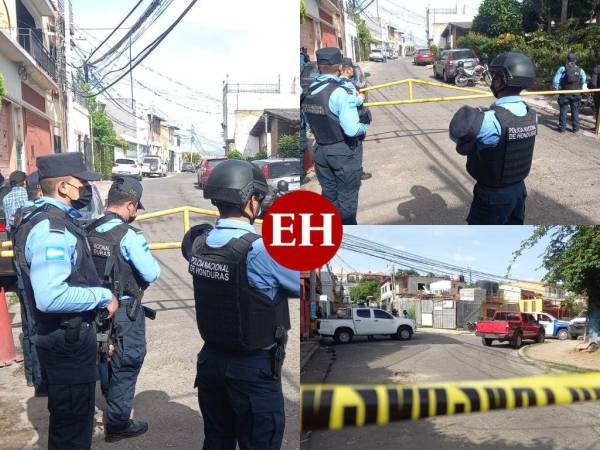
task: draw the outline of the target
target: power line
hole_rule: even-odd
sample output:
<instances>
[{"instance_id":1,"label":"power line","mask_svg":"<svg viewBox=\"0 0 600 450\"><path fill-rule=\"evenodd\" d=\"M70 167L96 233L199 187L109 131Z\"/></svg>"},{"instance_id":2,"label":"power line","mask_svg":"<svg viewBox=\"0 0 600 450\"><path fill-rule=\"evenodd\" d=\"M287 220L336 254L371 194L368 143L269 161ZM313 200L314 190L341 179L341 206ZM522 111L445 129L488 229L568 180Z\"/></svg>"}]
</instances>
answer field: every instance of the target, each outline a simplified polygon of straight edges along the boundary
<instances>
[{"instance_id":1,"label":"power line","mask_svg":"<svg viewBox=\"0 0 600 450\"><path fill-rule=\"evenodd\" d=\"M119 28L133 13L143 1L144 0L139 0L138 2L130 11L125 17L101 43L92 51L88 57L85 62L87 63L89 60L97 51L102 45L108 41L108 40Z\"/></svg>"},{"instance_id":2,"label":"power line","mask_svg":"<svg viewBox=\"0 0 600 450\"><path fill-rule=\"evenodd\" d=\"M152 2L146 9L133 25L131 29L127 31L124 36L103 55L99 58L91 62L90 65L96 64L110 55L120 48L129 38L136 30L140 28L150 15L160 4L161 0L153 0ZM128 15L118 26L120 26L134 11L132 10ZM115 30L102 42L105 42L117 31ZM133 10L135 10L143 0L140 0L136 5ZM87 63L90 58L88 57Z\"/></svg>"},{"instance_id":3,"label":"power line","mask_svg":"<svg viewBox=\"0 0 600 450\"><path fill-rule=\"evenodd\" d=\"M95 96L103 92L107 89L113 86L144 60L170 33L189 11L198 0L192 0L190 3L171 26L170 26L154 41L137 55L136 58L143 53L146 52L141 58L140 60L131 65L130 69L121 75L115 80L106 87L96 93Z\"/></svg>"}]
</instances>

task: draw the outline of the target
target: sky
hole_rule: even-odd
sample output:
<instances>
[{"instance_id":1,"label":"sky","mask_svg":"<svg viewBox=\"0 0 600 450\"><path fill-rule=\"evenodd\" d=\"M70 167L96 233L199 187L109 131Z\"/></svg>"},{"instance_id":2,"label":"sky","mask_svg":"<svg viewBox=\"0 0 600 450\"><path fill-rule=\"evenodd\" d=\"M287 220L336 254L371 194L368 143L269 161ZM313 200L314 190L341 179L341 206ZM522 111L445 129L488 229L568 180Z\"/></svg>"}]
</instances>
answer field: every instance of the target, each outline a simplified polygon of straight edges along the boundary
<instances>
[{"instance_id":1,"label":"sky","mask_svg":"<svg viewBox=\"0 0 600 450\"><path fill-rule=\"evenodd\" d=\"M298 71L299 25L299 2L290 0L223 0L215 1L199 0L171 33L142 64L214 97L218 102L181 88L142 68L134 68L134 78L162 92L175 101L209 113L199 113L176 106L134 84L134 96L145 105L154 104L170 116L171 121L177 122L187 128L192 124L203 140L204 147L209 152L223 144L221 136L222 108L220 101L222 97L222 83L228 74L231 82L252 82L277 83L279 73L283 83L291 84ZM96 28L114 28L134 6L137 0L72 0L75 24L84 30L74 36L76 43L86 54L111 31ZM172 23L188 4L190 0L175 0L165 12L133 47L134 56ZM115 91L128 98L130 92L129 75L115 86ZM145 0L124 27L130 25L152 1ZM121 30L111 42L116 42L127 30ZM94 57L103 54L100 50ZM121 66L128 60L121 60Z\"/></svg>"},{"instance_id":2,"label":"sky","mask_svg":"<svg viewBox=\"0 0 600 450\"><path fill-rule=\"evenodd\" d=\"M532 234L533 226L412 226L408 225L396 226L386 226L380 225L368 226L344 226L344 233L370 240L398 249L452 264L467 267L476 270L501 276L505 276L507 268L512 260L512 252L518 249L521 242ZM391 262L345 250L341 250L337 253L341 258L334 258L331 263L335 272L339 272L343 265L344 271L375 272L391 272ZM510 274L512 278L527 280L539 280L546 274L544 269L538 269L542 262L541 256L549 239L544 239L534 247L524 252L513 266Z\"/></svg>"},{"instance_id":3,"label":"sky","mask_svg":"<svg viewBox=\"0 0 600 450\"><path fill-rule=\"evenodd\" d=\"M377 17L377 4L379 7L379 12L382 18L386 19L392 16L392 20L408 37L412 32L416 45L420 46L426 45L426 8L450 9L458 7L461 12L465 6L467 11L476 11L483 0L433 0L425 1L403 0L379 0L370 5L366 10L370 16Z\"/></svg>"}]
</instances>

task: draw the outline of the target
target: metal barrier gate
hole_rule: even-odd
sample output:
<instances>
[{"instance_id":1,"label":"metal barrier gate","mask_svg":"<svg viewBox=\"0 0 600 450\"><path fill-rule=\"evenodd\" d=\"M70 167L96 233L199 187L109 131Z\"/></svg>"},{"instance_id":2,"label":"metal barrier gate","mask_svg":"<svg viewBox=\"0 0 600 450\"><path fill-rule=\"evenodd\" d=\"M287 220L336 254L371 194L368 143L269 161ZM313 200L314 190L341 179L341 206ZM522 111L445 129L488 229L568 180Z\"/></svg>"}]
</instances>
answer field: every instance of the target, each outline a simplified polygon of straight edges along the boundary
<instances>
[{"instance_id":1,"label":"metal barrier gate","mask_svg":"<svg viewBox=\"0 0 600 450\"><path fill-rule=\"evenodd\" d=\"M475 88L467 88L455 86L443 83L416 79L405 79L362 88L360 92L366 92L393 86L406 84L408 88L408 100L397 100L369 102L364 103L364 107L389 106L423 103L452 101L463 100L480 99L494 97L492 93L490 92ZM416 99L413 96L413 85L424 85L444 88L459 91L473 93L473 95L454 96ZM564 90L558 91L540 91L522 92L519 96L535 96L590 93L600 92L600 87L593 89ZM600 135L600 109L596 117L595 135Z\"/></svg>"}]
</instances>

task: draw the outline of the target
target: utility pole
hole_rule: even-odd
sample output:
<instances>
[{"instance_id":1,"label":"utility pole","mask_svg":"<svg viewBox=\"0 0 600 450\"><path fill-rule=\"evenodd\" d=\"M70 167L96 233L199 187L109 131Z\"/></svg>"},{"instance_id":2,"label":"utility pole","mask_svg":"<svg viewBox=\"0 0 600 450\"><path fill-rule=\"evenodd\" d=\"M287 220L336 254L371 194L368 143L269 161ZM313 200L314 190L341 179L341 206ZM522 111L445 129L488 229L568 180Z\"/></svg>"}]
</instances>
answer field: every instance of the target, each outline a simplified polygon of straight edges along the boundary
<instances>
[{"instance_id":1,"label":"utility pole","mask_svg":"<svg viewBox=\"0 0 600 450\"><path fill-rule=\"evenodd\" d=\"M131 92L131 101L132 115L136 116L135 115L134 100L133 84L133 80L132 55L132 48L131 34L129 37L129 57L130 59L129 64L129 68Z\"/></svg>"}]
</instances>

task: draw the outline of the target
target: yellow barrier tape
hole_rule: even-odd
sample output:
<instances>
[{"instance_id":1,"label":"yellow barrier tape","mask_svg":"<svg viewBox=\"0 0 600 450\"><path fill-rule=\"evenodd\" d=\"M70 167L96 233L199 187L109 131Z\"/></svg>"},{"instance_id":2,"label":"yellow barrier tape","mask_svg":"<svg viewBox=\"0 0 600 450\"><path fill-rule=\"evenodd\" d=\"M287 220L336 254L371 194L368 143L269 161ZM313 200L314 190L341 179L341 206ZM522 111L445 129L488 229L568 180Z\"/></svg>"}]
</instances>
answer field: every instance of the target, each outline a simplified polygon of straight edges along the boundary
<instances>
[{"instance_id":1,"label":"yellow barrier tape","mask_svg":"<svg viewBox=\"0 0 600 450\"><path fill-rule=\"evenodd\" d=\"M301 427L302 431L322 429L337 430L349 427L360 427L366 425L385 425L392 422L476 412L567 404L582 401L600 400L600 371L581 374L548 375L483 381L436 383L423 385L311 385L305 384L301 385Z\"/></svg>"},{"instance_id":2,"label":"yellow barrier tape","mask_svg":"<svg viewBox=\"0 0 600 450\"><path fill-rule=\"evenodd\" d=\"M136 221L144 221L154 218L167 216L182 213L183 215L184 233L188 231L190 227L190 213L215 217L219 217L218 211L188 206L183 206L175 208L137 215ZM172 242L170 243L154 243L148 244L151 250L177 249L182 247L180 242ZM0 250L0 258L11 258L15 255L12 250ZM12 241L4 241L0 243L0 248L12 248ZM262 220L258 219L254 222L257 224L261 224Z\"/></svg>"}]
</instances>

